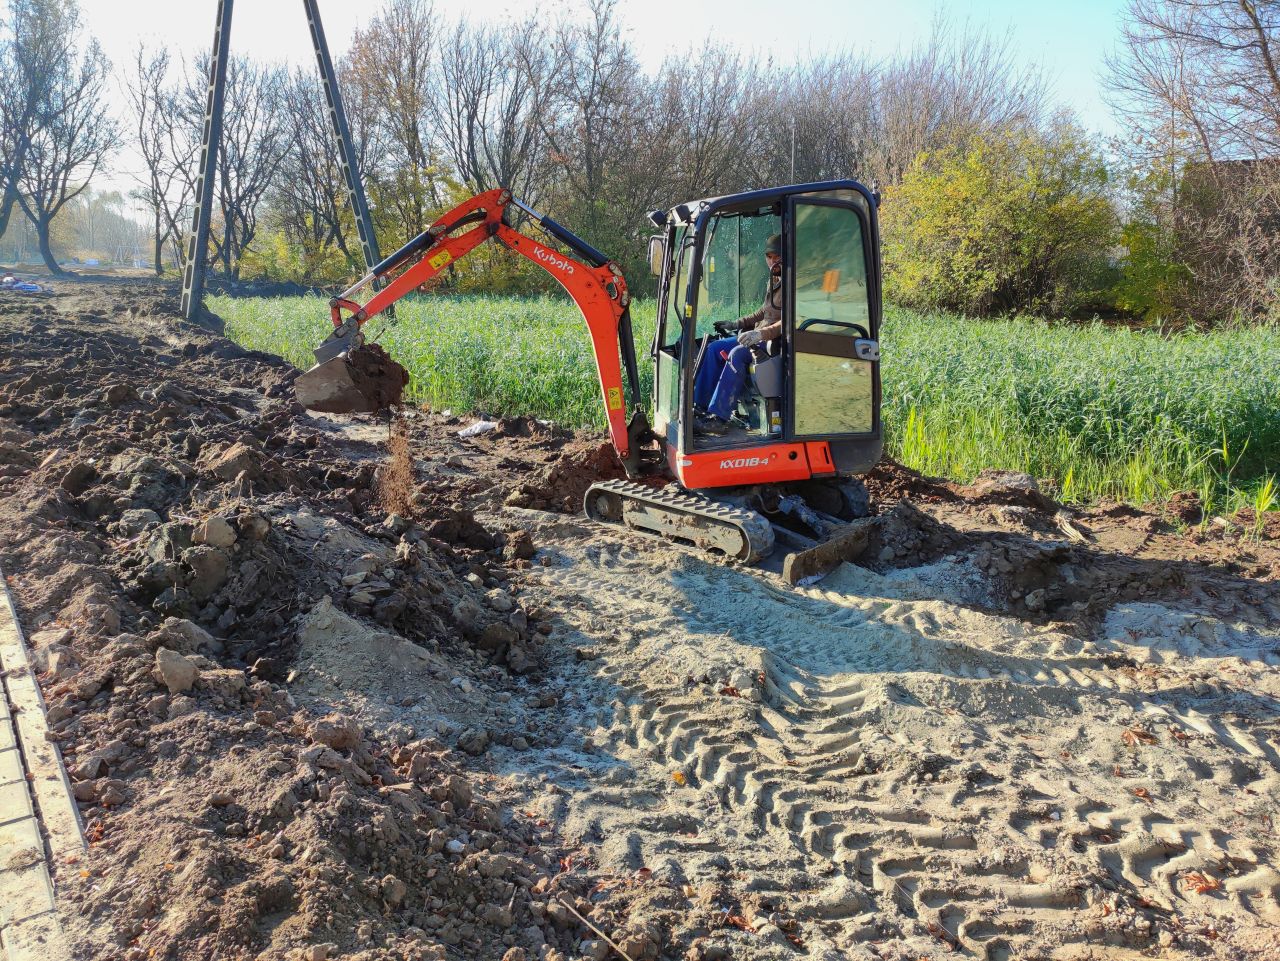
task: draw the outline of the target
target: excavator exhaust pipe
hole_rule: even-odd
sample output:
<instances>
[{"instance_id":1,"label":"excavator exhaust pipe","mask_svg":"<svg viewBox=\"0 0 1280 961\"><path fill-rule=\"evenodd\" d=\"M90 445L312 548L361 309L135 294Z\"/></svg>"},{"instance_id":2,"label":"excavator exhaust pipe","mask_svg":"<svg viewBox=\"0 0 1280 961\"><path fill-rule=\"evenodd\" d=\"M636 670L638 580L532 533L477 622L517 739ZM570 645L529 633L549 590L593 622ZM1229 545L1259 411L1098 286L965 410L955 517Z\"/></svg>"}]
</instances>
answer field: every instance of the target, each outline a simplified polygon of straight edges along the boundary
<instances>
[{"instance_id":1,"label":"excavator exhaust pipe","mask_svg":"<svg viewBox=\"0 0 1280 961\"><path fill-rule=\"evenodd\" d=\"M332 413L374 413L400 403L409 378L407 371L393 359L377 344L358 344L353 347L350 341L335 339L315 350L316 364L298 377L294 382L295 396L299 403L309 410Z\"/></svg>"}]
</instances>

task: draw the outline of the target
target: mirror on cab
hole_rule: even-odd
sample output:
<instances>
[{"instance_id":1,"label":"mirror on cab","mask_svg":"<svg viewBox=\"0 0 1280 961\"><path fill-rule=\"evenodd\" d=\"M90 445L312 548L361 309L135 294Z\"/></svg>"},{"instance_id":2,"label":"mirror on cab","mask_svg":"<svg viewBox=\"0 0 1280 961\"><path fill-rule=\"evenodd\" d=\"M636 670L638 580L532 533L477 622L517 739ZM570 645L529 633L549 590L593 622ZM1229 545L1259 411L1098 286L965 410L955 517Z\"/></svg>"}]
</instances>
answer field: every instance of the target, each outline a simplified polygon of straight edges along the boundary
<instances>
[{"instance_id":1,"label":"mirror on cab","mask_svg":"<svg viewBox=\"0 0 1280 961\"><path fill-rule=\"evenodd\" d=\"M647 256L651 274L658 277L662 272L664 235L652 235L648 240Z\"/></svg>"}]
</instances>

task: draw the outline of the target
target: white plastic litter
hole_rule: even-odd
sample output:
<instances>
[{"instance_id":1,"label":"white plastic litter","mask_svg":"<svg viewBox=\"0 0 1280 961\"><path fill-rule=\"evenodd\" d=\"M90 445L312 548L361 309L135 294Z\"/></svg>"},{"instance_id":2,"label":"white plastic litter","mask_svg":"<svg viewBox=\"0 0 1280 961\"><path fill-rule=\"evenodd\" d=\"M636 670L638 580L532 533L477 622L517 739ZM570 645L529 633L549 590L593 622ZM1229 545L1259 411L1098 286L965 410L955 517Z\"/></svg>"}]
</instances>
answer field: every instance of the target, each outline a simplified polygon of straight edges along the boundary
<instances>
[{"instance_id":1,"label":"white plastic litter","mask_svg":"<svg viewBox=\"0 0 1280 961\"><path fill-rule=\"evenodd\" d=\"M474 423L462 429L458 432L458 436L462 438L468 438L489 432L495 429L499 426L497 422L482 420Z\"/></svg>"}]
</instances>

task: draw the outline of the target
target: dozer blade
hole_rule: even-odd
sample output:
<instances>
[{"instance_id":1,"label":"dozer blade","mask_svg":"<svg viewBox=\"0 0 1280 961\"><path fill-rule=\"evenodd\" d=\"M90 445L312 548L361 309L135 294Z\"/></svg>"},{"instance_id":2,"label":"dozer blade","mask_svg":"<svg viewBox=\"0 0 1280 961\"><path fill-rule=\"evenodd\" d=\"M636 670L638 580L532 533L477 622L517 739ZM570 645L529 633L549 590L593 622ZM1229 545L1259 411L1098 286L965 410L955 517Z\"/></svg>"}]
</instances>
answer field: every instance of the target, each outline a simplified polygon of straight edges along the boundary
<instances>
[{"instance_id":1,"label":"dozer blade","mask_svg":"<svg viewBox=\"0 0 1280 961\"><path fill-rule=\"evenodd\" d=\"M365 344L322 361L299 376L294 383L296 399L307 409L332 413L372 413L400 403L409 374L377 344ZM319 356L324 348L316 352Z\"/></svg>"},{"instance_id":2,"label":"dozer blade","mask_svg":"<svg viewBox=\"0 0 1280 961\"><path fill-rule=\"evenodd\" d=\"M857 559L867 547L873 530L881 521L880 516L857 520L835 531L824 541L808 549L789 554L784 559L783 578L787 583L793 585L814 577L827 574L841 563Z\"/></svg>"}]
</instances>

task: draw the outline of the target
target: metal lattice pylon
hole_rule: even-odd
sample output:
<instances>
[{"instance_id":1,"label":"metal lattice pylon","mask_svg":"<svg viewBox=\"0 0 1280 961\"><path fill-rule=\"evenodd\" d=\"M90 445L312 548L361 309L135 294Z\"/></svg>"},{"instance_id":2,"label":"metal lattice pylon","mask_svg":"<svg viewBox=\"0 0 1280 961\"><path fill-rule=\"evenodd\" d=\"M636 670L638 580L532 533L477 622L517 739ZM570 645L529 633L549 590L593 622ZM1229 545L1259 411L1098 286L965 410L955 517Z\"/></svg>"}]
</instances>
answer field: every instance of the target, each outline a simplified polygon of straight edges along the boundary
<instances>
[{"instance_id":1,"label":"metal lattice pylon","mask_svg":"<svg viewBox=\"0 0 1280 961\"><path fill-rule=\"evenodd\" d=\"M196 205L183 276L182 313L188 320L196 319L203 307L208 240L218 153L221 145L225 84L233 0L219 0L217 10L196 195ZM380 260L354 146L328 48L316 0L303 0L331 123L338 139L340 155L350 203L353 211L366 269L371 270Z\"/></svg>"}]
</instances>

